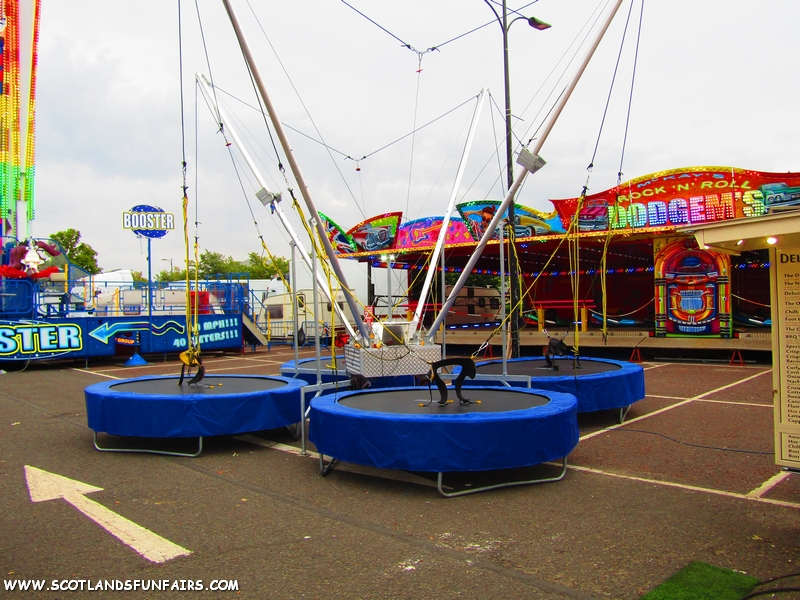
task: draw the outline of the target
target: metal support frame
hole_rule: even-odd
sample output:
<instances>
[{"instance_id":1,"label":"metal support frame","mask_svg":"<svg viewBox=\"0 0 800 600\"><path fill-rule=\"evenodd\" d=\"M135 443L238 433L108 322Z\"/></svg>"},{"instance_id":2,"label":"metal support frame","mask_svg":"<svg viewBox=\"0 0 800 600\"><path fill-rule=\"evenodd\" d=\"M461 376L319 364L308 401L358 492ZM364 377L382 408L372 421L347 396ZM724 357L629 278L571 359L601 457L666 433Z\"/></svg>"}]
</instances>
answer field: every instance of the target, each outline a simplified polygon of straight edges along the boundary
<instances>
[{"instance_id":1,"label":"metal support frame","mask_svg":"<svg viewBox=\"0 0 800 600\"><path fill-rule=\"evenodd\" d=\"M301 421L292 425L288 425L284 426L287 431L294 441L298 440L300 436L300 431Z\"/></svg>"},{"instance_id":2,"label":"metal support frame","mask_svg":"<svg viewBox=\"0 0 800 600\"><path fill-rule=\"evenodd\" d=\"M507 375L508 343L508 326L506 310L506 297L507 293L505 271L505 237L504 232L507 222L502 220L498 229L499 233L499 250L500 268L501 290L501 321L502 325L501 334L501 349L502 355L503 375ZM511 255L515 251L511 248Z\"/></svg>"},{"instance_id":3,"label":"metal support frame","mask_svg":"<svg viewBox=\"0 0 800 600\"><path fill-rule=\"evenodd\" d=\"M567 471L567 457L562 457L562 468L560 474L554 477L541 478L523 481L508 482L453 492L445 492L443 489L443 473L439 471L437 479L437 488L440 494L447 498L455 497L503 488L554 482L562 480L565 476Z\"/></svg>"},{"instance_id":4,"label":"metal support frame","mask_svg":"<svg viewBox=\"0 0 800 600\"><path fill-rule=\"evenodd\" d=\"M306 456L308 455L306 444L307 437L305 424L310 410L310 402L307 408L306 395L307 392L314 392L314 397L319 396L323 390L349 388L351 388L351 380L343 380L327 383L319 383L311 385L302 386L300 390L301 394L301 419L300 421L301 455ZM323 455L320 452L320 457Z\"/></svg>"},{"instance_id":5,"label":"metal support frame","mask_svg":"<svg viewBox=\"0 0 800 600\"><path fill-rule=\"evenodd\" d=\"M331 461L326 465L324 461L324 455L321 453L319 453L319 459L320 475L324 477L328 474L338 460L338 459L332 457Z\"/></svg>"},{"instance_id":6,"label":"metal support frame","mask_svg":"<svg viewBox=\"0 0 800 600\"><path fill-rule=\"evenodd\" d=\"M117 452L140 453L185 457L193 458L199 456L203 449L203 436L198 437L198 449L196 453L186 453L165 451L161 450L149 449L123 448L115 448L101 447L98 443L97 431L93 431L93 441L95 449L102 452ZM166 439L178 439L176 438L163 438Z\"/></svg>"},{"instance_id":7,"label":"metal support frame","mask_svg":"<svg viewBox=\"0 0 800 600\"><path fill-rule=\"evenodd\" d=\"M290 242L291 250L290 277L291 286L292 308L292 318L293 328L292 335L295 364L296 369L299 363L299 334L298 330L299 318L299 310L296 285L297 279L295 257L295 253L298 245L295 241Z\"/></svg>"},{"instance_id":8,"label":"metal support frame","mask_svg":"<svg viewBox=\"0 0 800 600\"><path fill-rule=\"evenodd\" d=\"M483 381L499 381L506 387L513 387L509 382L519 382L523 384L523 387L532 388L532 377L528 375L498 374L478 374L471 380L473 383ZM441 379L450 381L454 380L457 376L451 373L443 373L439 375Z\"/></svg>"}]
</instances>

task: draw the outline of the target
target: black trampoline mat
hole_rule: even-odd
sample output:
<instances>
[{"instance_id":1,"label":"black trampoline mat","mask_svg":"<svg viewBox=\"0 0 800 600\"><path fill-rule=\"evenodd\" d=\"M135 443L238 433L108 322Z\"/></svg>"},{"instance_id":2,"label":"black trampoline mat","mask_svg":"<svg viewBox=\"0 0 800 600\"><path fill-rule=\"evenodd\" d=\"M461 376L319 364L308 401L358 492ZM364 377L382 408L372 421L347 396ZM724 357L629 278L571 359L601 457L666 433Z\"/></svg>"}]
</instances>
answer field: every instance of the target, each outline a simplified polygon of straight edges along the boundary
<instances>
[{"instance_id":1,"label":"black trampoline mat","mask_svg":"<svg viewBox=\"0 0 800 600\"><path fill-rule=\"evenodd\" d=\"M198 386L191 386L187 384L191 377L186 377L182 385L178 385L180 377L161 377L157 378L126 381L109 386L111 391L146 395L175 396L194 394L217 395L226 395L257 392L275 389L287 385L284 380L261 377L242 377L220 376L205 376Z\"/></svg>"},{"instance_id":2,"label":"black trampoline mat","mask_svg":"<svg viewBox=\"0 0 800 600\"><path fill-rule=\"evenodd\" d=\"M542 359L511 361L507 361L507 374L529 376L537 378L546 377L573 376L577 377L621 370L621 366L615 363L585 359L580 360L580 368L573 368L573 362L571 358L553 359L554 364L558 366L559 370L554 370L548 367L546 361ZM486 374L499 375L503 373L503 365L502 361L476 364L478 374Z\"/></svg>"},{"instance_id":3,"label":"black trampoline mat","mask_svg":"<svg viewBox=\"0 0 800 600\"><path fill-rule=\"evenodd\" d=\"M353 409L398 414L435 415L445 414L490 413L523 410L546 404L550 401L546 396L532 393L506 390L499 388L463 388L462 393L463 397L472 401L472 404L460 405L454 389L448 387L448 399L453 401L443 407L438 404L440 396L436 387L429 392L427 388L420 387L413 389L390 390L352 394L338 400L339 404ZM481 400L480 404L474 403Z\"/></svg>"}]
</instances>

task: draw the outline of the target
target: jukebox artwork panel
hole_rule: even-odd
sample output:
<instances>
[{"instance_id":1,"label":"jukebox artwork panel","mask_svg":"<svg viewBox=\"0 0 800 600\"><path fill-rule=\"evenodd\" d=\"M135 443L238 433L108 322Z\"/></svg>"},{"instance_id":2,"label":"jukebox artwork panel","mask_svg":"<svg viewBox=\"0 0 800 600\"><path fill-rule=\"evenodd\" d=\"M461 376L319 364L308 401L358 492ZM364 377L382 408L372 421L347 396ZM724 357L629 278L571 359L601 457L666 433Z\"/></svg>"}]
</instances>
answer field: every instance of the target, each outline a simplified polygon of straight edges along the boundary
<instances>
[{"instance_id":1,"label":"jukebox artwork panel","mask_svg":"<svg viewBox=\"0 0 800 600\"><path fill-rule=\"evenodd\" d=\"M728 255L701 249L693 238L663 238L654 240L656 319L655 333L657 337L682 336L731 337L730 259Z\"/></svg>"}]
</instances>

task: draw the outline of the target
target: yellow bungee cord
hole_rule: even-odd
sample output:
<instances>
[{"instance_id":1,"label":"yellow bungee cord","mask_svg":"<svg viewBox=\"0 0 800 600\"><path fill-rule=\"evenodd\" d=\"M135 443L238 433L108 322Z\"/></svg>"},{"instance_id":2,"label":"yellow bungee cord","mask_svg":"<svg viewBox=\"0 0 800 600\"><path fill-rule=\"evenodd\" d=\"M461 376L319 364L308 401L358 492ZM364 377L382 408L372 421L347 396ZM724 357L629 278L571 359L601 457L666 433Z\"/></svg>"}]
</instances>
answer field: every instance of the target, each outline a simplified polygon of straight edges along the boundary
<instances>
[{"instance_id":1,"label":"yellow bungee cord","mask_svg":"<svg viewBox=\"0 0 800 600\"><path fill-rule=\"evenodd\" d=\"M182 385L188 367L189 373L194 366L198 368L197 372L188 383L192 385L198 384L204 377L205 371L200 354L199 333L199 300L197 295L193 303L190 275L189 243L188 234L188 197L184 195L182 204L183 216L185 251L186 281L185 319L186 321L187 349L179 355L182 364L180 377L178 385ZM199 283L197 265L199 265L198 245L195 241L194 247L195 263L195 292L197 292Z\"/></svg>"}]
</instances>

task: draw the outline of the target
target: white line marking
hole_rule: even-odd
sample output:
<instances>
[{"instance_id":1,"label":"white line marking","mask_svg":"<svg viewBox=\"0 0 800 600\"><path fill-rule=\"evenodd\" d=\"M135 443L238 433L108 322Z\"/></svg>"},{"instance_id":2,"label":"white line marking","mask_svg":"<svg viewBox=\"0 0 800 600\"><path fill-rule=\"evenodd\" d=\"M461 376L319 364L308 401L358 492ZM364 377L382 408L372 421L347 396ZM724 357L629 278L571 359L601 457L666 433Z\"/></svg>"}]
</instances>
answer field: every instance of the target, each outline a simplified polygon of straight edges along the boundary
<instances>
[{"instance_id":1,"label":"white line marking","mask_svg":"<svg viewBox=\"0 0 800 600\"><path fill-rule=\"evenodd\" d=\"M671 365L673 363L661 363L657 364L649 364L647 367L643 367L644 370L649 370Z\"/></svg>"},{"instance_id":2,"label":"white line marking","mask_svg":"<svg viewBox=\"0 0 800 600\"><path fill-rule=\"evenodd\" d=\"M683 401L631 419L629 419L620 424L616 424L584 435L580 437L580 441L586 440L601 434L648 418L671 410L689 403L694 402L694 397Z\"/></svg>"},{"instance_id":3,"label":"white line marking","mask_svg":"<svg viewBox=\"0 0 800 600\"><path fill-rule=\"evenodd\" d=\"M771 370L766 370L738 381L709 391L677 403L637 417L627 420L620 424L613 425L603 429L597 430L580 437L581 441L600 435L605 432L609 431L652 417L698 400L702 400L704 396L718 392L735 386L760 376L766 373L771 373Z\"/></svg>"},{"instance_id":4,"label":"white line marking","mask_svg":"<svg viewBox=\"0 0 800 600\"><path fill-rule=\"evenodd\" d=\"M753 500L774 505L800 509L800 503L767 499L753 493L757 490L746 494L739 493L659 480L613 473L594 468L574 465L567 465L572 470L661 486L717 495L736 499ZM372 476L430 486L435 486L433 482L406 472L374 469L343 463L340 468L345 467L356 467L348 470ZM296 455L302 456L300 448L248 435L234 436L238 440ZM767 483L774 482L769 487L773 487L789 475L789 472L783 472L770 479ZM309 450L308 457L318 460L319 454ZM767 491L765 483L759 489L763 495ZM555 463L546 463L559 466Z\"/></svg>"},{"instance_id":5,"label":"white line marking","mask_svg":"<svg viewBox=\"0 0 800 600\"><path fill-rule=\"evenodd\" d=\"M753 498L760 498L769 491L791 475L789 471L783 471L778 473L765 482L760 486L750 491L746 496Z\"/></svg>"},{"instance_id":6,"label":"white line marking","mask_svg":"<svg viewBox=\"0 0 800 600\"><path fill-rule=\"evenodd\" d=\"M397 481L403 481L419 485L432 487L436 487L436 483L432 481L405 471L398 470L382 469L375 467L370 467L359 465L352 463L337 463L339 470ZM293 454L299 456L303 456L301 448L272 441L250 435L238 435L235 439L245 442ZM307 457L317 460L319 459L319 453L312 451L307 451Z\"/></svg>"},{"instance_id":7,"label":"white line marking","mask_svg":"<svg viewBox=\"0 0 800 600\"><path fill-rule=\"evenodd\" d=\"M104 489L26 465L24 468L30 496L32 502L41 502L61 498L148 560L157 563L162 563L177 557L192 554L189 550L183 548L110 510L104 506L85 497L85 494L100 491Z\"/></svg>"},{"instance_id":8,"label":"white line marking","mask_svg":"<svg viewBox=\"0 0 800 600\"><path fill-rule=\"evenodd\" d=\"M570 465L567 467L572 470L584 472L651 484L704 493L737 499L756 501L774 505L800 509L800 503L768 499L751 495L712 489L666 481L650 479L636 476L625 475L608 472L593 468Z\"/></svg>"},{"instance_id":9,"label":"white line marking","mask_svg":"<svg viewBox=\"0 0 800 600\"><path fill-rule=\"evenodd\" d=\"M72 368L72 370L83 373L89 374L116 380L125 379L108 373L118 371L121 369L114 369L106 372L102 371L91 371L84 369L76 368ZM215 373L225 371L230 371L253 368L257 365L250 365L232 367L214 368L214 370L206 373L210 376ZM274 361L256 361L262 364L284 364ZM173 373L157 373L152 376L168 376ZM275 377L280 375L271 375Z\"/></svg>"},{"instance_id":10,"label":"white line marking","mask_svg":"<svg viewBox=\"0 0 800 600\"><path fill-rule=\"evenodd\" d=\"M704 403L719 404L734 405L747 406L760 407L772 409L774 404L755 403L749 402L741 402L722 400L703 399L699 399L698 402Z\"/></svg>"},{"instance_id":11,"label":"white line marking","mask_svg":"<svg viewBox=\"0 0 800 600\"><path fill-rule=\"evenodd\" d=\"M771 374L773 370L769 369L770 370L765 370L740 380L715 389L696 396L692 399L700 399L707 395L719 392L736 386L761 376L765 374Z\"/></svg>"},{"instance_id":12,"label":"white line marking","mask_svg":"<svg viewBox=\"0 0 800 600\"><path fill-rule=\"evenodd\" d=\"M100 372L89 371L84 369L72 368L72 370L83 373L93 375L104 377L111 379L118 380L122 378Z\"/></svg>"},{"instance_id":13,"label":"white line marking","mask_svg":"<svg viewBox=\"0 0 800 600\"><path fill-rule=\"evenodd\" d=\"M248 443L269 448L274 448L286 452L301 455L301 449L291 446L275 442L247 434L234 436L234 439ZM313 453L309 452L310 456Z\"/></svg>"}]
</instances>

